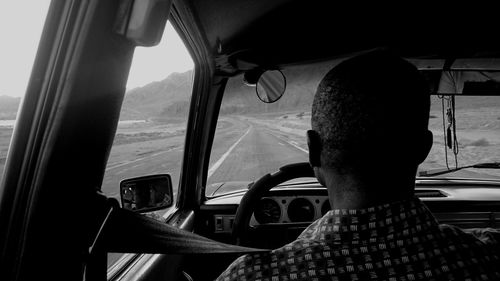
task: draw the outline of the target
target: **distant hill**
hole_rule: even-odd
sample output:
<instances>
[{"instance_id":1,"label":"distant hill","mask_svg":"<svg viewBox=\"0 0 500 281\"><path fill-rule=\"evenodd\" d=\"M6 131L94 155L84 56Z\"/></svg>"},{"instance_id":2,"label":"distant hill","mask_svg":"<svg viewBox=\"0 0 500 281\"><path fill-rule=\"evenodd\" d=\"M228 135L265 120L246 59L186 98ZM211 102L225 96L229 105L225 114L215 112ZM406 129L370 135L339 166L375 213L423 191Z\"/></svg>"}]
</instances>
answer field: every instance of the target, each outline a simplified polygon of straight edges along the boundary
<instances>
[{"instance_id":1,"label":"distant hill","mask_svg":"<svg viewBox=\"0 0 500 281\"><path fill-rule=\"evenodd\" d=\"M20 102L21 98L16 97L12 97L4 95L0 95L0 120L12 120L16 118L16 116Z\"/></svg>"},{"instance_id":2,"label":"distant hill","mask_svg":"<svg viewBox=\"0 0 500 281\"><path fill-rule=\"evenodd\" d=\"M244 84L242 75L231 78L227 84L220 112L224 114L252 114L298 110L309 111L315 91L320 80L333 65L332 61L308 66L297 66L288 68L283 71L287 81L287 88L283 98L272 104L265 104L258 99L255 92L255 87L251 87ZM188 109L191 95L193 76L192 70L182 73L173 73L161 81L153 82L142 87L132 89L126 93L122 108L120 120L136 120L172 117L184 117ZM500 97L457 97L456 109L464 109L486 107L500 107ZM15 119L21 98L0 95L0 120ZM432 103L432 108L436 110L441 108L441 102L435 97Z\"/></svg>"},{"instance_id":3,"label":"distant hill","mask_svg":"<svg viewBox=\"0 0 500 281\"><path fill-rule=\"evenodd\" d=\"M229 79L220 112L224 114L252 114L277 112L297 110L309 111L315 91L320 80L333 65L329 63L319 63L308 67L300 66L291 67L283 71L287 81L287 88L283 98L272 104L265 104L258 99L255 92L255 87L244 85L242 75ZM136 120L175 117L184 117L189 107L192 87L193 71L189 71L182 73L173 73L163 80L151 83L131 90L126 93L121 113L120 120ZM468 109L486 107L495 107L500 108L500 97L457 97L456 102L457 109ZM21 98L0 95L0 120L15 119ZM439 99L433 97L432 110L441 110L441 103Z\"/></svg>"},{"instance_id":4,"label":"distant hill","mask_svg":"<svg viewBox=\"0 0 500 281\"><path fill-rule=\"evenodd\" d=\"M266 104L260 101L257 96L255 87L251 87L244 84L242 75L229 79L221 108L221 114L244 113L256 113L277 112L291 110L310 110L315 91L321 79L331 67L331 63L320 63L312 66L297 66L282 70L286 78L287 86L283 97L275 103L270 104Z\"/></svg>"},{"instance_id":5,"label":"distant hill","mask_svg":"<svg viewBox=\"0 0 500 281\"><path fill-rule=\"evenodd\" d=\"M288 68L283 71L287 81L287 89L282 99L272 104L266 104L260 101L256 95L255 88L244 84L242 75L229 79L220 112L224 114L252 114L270 112L277 112L297 110L310 111L313 97L320 80L335 63L329 62L306 66L296 66ZM192 71L181 73L173 73L163 80L156 82L128 91L124 101L120 120L146 119L179 116L184 117L189 107L193 75ZM500 97L457 97L456 108L463 109L486 107L500 107ZM437 98L433 98L432 109L440 109L441 103ZM401 97L404 98L404 92Z\"/></svg>"},{"instance_id":6,"label":"distant hill","mask_svg":"<svg viewBox=\"0 0 500 281\"><path fill-rule=\"evenodd\" d=\"M130 120L156 118L169 113L175 114L175 112L170 113L169 108L187 104L191 95L193 74L192 70L182 73L171 73L168 77L161 81L153 82L142 87L135 88L127 92L123 104L120 120Z\"/></svg>"},{"instance_id":7,"label":"distant hill","mask_svg":"<svg viewBox=\"0 0 500 281\"><path fill-rule=\"evenodd\" d=\"M314 71L304 67L295 67L284 71L288 84L284 98L274 104L266 104L260 101L256 95L255 88L244 84L241 75L230 79L228 82L220 114L269 112L291 110L302 108L310 108L314 91L317 86L320 77L329 70L330 65L319 64L314 67ZM187 112L191 95L192 71L181 73L173 73L163 80L151 83L139 88L132 89L126 93L120 118L122 120L147 119L183 115Z\"/></svg>"}]
</instances>

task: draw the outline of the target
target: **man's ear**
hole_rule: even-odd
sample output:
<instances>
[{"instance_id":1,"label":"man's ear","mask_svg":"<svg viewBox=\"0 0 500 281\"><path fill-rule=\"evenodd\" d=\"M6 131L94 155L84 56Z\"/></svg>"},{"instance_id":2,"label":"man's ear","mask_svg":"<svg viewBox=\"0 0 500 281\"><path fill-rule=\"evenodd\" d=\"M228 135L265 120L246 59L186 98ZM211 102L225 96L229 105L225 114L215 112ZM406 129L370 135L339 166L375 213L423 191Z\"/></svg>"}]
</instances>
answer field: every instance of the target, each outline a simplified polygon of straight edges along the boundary
<instances>
[{"instance_id":1,"label":"man's ear","mask_svg":"<svg viewBox=\"0 0 500 281\"><path fill-rule=\"evenodd\" d=\"M422 139L419 147L421 148L418 151L418 155L416 155L418 163L419 164L420 164L425 161L432 147L433 143L433 135L431 131L427 130L426 130L422 137Z\"/></svg>"},{"instance_id":2,"label":"man's ear","mask_svg":"<svg viewBox=\"0 0 500 281\"><path fill-rule=\"evenodd\" d=\"M321 140L318 133L316 131L312 130L308 130L307 133L307 141L309 152L309 162L312 167L321 167Z\"/></svg>"}]
</instances>

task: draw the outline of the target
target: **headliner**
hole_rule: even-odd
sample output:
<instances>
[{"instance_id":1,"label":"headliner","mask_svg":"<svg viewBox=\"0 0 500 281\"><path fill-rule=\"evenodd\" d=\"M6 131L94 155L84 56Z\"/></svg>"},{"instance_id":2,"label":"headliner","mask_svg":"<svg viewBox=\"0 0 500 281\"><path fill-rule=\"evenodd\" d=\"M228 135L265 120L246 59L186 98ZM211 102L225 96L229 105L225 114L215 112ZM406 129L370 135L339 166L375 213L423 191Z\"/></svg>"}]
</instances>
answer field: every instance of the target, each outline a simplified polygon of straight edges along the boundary
<instances>
[{"instance_id":1,"label":"headliner","mask_svg":"<svg viewBox=\"0 0 500 281\"><path fill-rule=\"evenodd\" d=\"M498 24L494 21L497 16L493 7L459 7L455 6L442 9L435 6L426 6L422 2L420 7L409 7L377 4L372 6L360 3L356 6L346 6L330 1L311 0L307 1L285 0L270 1L234 0L189 0L176 4L187 5L198 26L203 33L207 44L212 51L219 74L232 74L257 67L273 68L291 64L345 57L359 52L382 47L391 49L405 57L414 58L440 58L451 59L463 57L500 57L500 43L496 39L498 32ZM481 16L481 20L476 21L477 16Z\"/></svg>"}]
</instances>

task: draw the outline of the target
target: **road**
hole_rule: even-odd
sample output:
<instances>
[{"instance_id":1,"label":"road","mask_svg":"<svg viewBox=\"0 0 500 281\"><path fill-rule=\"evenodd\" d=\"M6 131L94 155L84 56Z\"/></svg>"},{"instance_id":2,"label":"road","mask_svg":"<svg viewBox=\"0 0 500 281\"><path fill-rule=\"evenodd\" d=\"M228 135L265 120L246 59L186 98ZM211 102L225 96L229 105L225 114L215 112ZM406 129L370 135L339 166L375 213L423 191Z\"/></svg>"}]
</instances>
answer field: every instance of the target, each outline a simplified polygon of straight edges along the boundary
<instances>
[{"instance_id":1,"label":"road","mask_svg":"<svg viewBox=\"0 0 500 281\"><path fill-rule=\"evenodd\" d=\"M209 185L213 183L232 181L248 181L255 180L267 173L275 171L281 166L296 162L307 161L307 151L305 147L305 139L296 138L245 119L231 118L224 118L218 126L212 150L208 174L208 184L206 192L210 194L217 185ZM109 196L119 199L119 183L122 179L151 174L169 173L172 177L175 195L177 190L183 152L183 136L176 136L156 141L162 142L166 149L157 150L158 144L154 142L139 144L143 146L155 147L151 151L141 152L131 159L124 159L118 155L110 157L121 160L108 165L102 187L103 192ZM117 149L114 153L125 153L125 149L141 149L139 145L134 144L127 146L123 146L121 150ZM112 264L123 254L112 253L108 254L108 265Z\"/></svg>"},{"instance_id":2,"label":"road","mask_svg":"<svg viewBox=\"0 0 500 281\"><path fill-rule=\"evenodd\" d=\"M292 163L307 161L307 151L305 135L292 134L282 132L271 124L247 117L221 117L213 144L208 174L207 194L210 194L217 186L211 186L212 183L235 181L252 181L268 173L275 171L281 166ZM118 188L120 180L144 175L167 173L172 176L175 193L178 182L183 153L184 135L180 134L165 138L118 146L110 158L103 183L103 191L109 196L119 198ZM453 175L480 178L485 177L484 173L491 171L463 171ZM436 168L445 161L438 158L434 159L432 155L442 155L442 145L436 144L434 148L435 152L430 154L429 159L434 160ZM422 169L434 168L422 165ZM469 152L464 150L463 154ZM136 150L140 152L133 153Z\"/></svg>"},{"instance_id":3,"label":"road","mask_svg":"<svg viewBox=\"0 0 500 281\"><path fill-rule=\"evenodd\" d=\"M213 183L233 181L253 181L268 173L275 171L280 167L287 164L307 161L308 158L305 135L285 133L279 130L277 126L267 125L254 119L241 117L237 118L223 117L219 122L212 150L209 168L206 193L210 194L219 186ZM126 155L130 150L137 149L141 153L129 154L136 156L131 158L118 155L112 157L114 162L108 165L103 185L103 190L107 195L119 199L119 183L121 179L145 175L167 173L172 176L175 193L177 189L183 152L184 135L175 135L174 136L157 140L140 142L128 145L121 145L115 153ZM110 254L107 263L111 264L119 258L122 254ZM464 176L476 177L481 175L470 171L463 171Z\"/></svg>"},{"instance_id":4,"label":"road","mask_svg":"<svg viewBox=\"0 0 500 281\"><path fill-rule=\"evenodd\" d=\"M307 161L307 152L304 140L294 139L287 135L280 132L242 118L224 118L219 125L213 145L208 174L208 184L213 183L231 181L249 181L257 179L263 175L275 171L281 166L296 162ZM119 182L123 179L142 175L167 173L172 175L174 189L177 188L183 152L183 136L177 136L160 140L165 144L167 149L148 153L143 153L132 159L128 159L108 165L103 183L103 192L112 197L119 198ZM207 192L211 191L208 186Z\"/></svg>"},{"instance_id":5,"label":"road","mask_svg":"<svg viewBox=\"0 0 500 281\"><path fill-rule=\"evenodd\" d=\"M279 132L255 123L239 120L240 125L238 126L241 136L236 142L234 148L230 147L226 154L217 158L219 148L214 145L215 158L219 162L212 162L209 171L208 183L214 183L230 181L250 181L255 180L268 173L274 172L281 166L292 163L307 161L307 152L304 139L301 143ZM207 193L211 192L210 185L207 188ZM223 134L217 138L224 138ZM217 143L217 139L214 143Z\"/></svg>"}]
</instances>

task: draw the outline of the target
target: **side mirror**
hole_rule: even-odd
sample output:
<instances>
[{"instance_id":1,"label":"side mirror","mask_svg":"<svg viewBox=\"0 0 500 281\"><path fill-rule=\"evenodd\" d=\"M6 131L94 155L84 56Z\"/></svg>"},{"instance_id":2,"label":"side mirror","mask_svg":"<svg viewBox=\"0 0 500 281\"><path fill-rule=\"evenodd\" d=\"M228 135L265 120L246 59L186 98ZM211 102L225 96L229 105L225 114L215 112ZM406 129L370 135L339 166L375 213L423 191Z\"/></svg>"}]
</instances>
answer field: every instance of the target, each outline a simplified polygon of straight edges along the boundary
<instances>
[{"instance_id":1,"label":"side mirror","mask_svg":"<svg viewBox=\"0 0 500 281\"><path fill-rule=\"evenodd\" d=\"M170 175L166 174L156 175L133 178L124 180L120 182L120 193L122 208L136 212L148 212L167 208L173 205L173 198L172 181Z\"/></svg>"}]
</instances>

